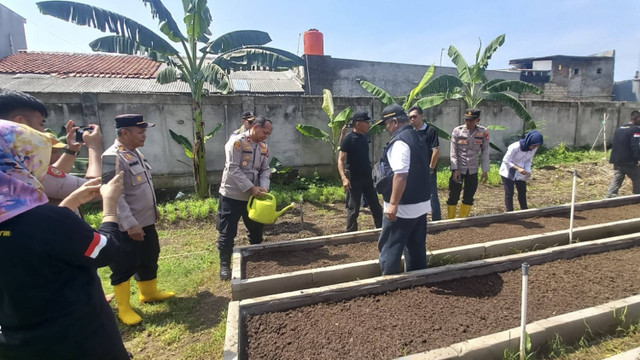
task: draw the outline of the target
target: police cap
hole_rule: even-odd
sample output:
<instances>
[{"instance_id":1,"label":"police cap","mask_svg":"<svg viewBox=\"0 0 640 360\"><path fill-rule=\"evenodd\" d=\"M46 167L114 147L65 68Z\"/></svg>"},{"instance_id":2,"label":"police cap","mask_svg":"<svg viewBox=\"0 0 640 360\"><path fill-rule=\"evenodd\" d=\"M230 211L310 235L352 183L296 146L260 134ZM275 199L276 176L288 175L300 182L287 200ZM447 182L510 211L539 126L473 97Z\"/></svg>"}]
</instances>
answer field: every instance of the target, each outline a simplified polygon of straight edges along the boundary
<instances>
[{"instance_id":1,"label":"police cap","mask_svg":"<svg viewBox=\"0 0 640 360\"><path fill-rule=\"evenodd\" d=\"M146 122L144 116L140 114L123 114L115 117L116 128L120 128L136 126L143 128L152 127L156 124Z\"/></svg>"}]
</instances>

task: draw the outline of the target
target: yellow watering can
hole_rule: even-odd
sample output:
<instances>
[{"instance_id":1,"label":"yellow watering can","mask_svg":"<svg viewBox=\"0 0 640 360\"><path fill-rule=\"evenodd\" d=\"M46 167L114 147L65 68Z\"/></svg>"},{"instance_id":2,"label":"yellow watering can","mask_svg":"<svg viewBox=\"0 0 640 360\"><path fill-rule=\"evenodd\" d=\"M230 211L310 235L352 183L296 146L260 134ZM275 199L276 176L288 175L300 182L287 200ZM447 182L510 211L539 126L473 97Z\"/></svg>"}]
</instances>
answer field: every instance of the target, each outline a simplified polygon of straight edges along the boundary
<instances>
[{"instance_id":1,"label":"yellow watering can","mask_svg":"<svg viewBox=\"0 0 640 360\"><path fill-rule=\"evenodd\" d=\"M271 224L275 222L277 218L281 216L285 212L293 208L296 203L292 203L278 212L276 209L277 204L274 195L267 193L261 198L256 198L252 195L250 198L247 205L248 215L250 219L263 224Z\"/></svg>"}]
</instances>

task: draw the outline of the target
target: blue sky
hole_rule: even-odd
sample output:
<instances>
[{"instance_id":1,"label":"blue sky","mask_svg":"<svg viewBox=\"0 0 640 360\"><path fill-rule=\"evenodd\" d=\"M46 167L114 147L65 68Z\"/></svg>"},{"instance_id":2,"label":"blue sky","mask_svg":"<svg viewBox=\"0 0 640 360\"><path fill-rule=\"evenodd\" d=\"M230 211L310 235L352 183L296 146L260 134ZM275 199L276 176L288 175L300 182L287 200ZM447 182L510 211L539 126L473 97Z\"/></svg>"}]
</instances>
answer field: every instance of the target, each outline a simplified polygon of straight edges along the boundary
<instances>
[{"instance_id":1,"label":"blue sky","mask_svg":"<svg viewBox=\"0 0 640 360\"><path fill-rule=\"evenodd\" d=\"M506 33L506 42L495 54L489 64L489 69L506 69L510 59L556 55L585 56L609 50L616 50L615 81L631 79L640 67L640 0L584 0L482 1L460 0L456 1L354 0L293 1L279 0L238 0L234 1L208 1L214 21L211 29L215 37L230 31L248 29L267 31L274 40L268 45L303 54L302 33L314 27L323 33L325 54L340 58L431 65L439 65L442 53L442 66L453 66L446 54L449 45L454 45L461 51L469 63L473 63L480 38L484 45L502 33ZM39 13L33 0L0 0L1 3L27 19L25 26L29 51L91 52L88 43L104 34L95 29L77 26ZM82 2L123 14L158 32L157 21L152 19L149 11L140 0L87 0ZM164 0L164 4L172 13L179 25L184 14L181 0Z\"/></svg>"}]
</instances>

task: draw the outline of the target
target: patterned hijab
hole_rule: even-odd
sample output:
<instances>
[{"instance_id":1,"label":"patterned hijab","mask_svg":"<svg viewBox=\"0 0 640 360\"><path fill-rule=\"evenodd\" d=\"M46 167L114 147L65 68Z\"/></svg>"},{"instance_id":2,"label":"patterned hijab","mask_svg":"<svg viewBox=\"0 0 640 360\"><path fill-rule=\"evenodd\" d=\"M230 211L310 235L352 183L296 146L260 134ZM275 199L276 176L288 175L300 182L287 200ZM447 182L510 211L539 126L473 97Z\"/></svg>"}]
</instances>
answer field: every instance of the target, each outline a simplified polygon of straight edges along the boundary
<instances>
[{"instance_id":1,"label":"patterned hijab","mask_svg":"<svg viewBox=\"0 0 640 360\"><path fill-rule=\"evenodd\" d=\"M10 219L37 206L47 203L48 199L44 193L44 189L38 178L42 177L48 169L52 146L58 142L49 134L37 131L25 125L4 120L0 120L0 222Z\"/></svg>"}]
</instances>

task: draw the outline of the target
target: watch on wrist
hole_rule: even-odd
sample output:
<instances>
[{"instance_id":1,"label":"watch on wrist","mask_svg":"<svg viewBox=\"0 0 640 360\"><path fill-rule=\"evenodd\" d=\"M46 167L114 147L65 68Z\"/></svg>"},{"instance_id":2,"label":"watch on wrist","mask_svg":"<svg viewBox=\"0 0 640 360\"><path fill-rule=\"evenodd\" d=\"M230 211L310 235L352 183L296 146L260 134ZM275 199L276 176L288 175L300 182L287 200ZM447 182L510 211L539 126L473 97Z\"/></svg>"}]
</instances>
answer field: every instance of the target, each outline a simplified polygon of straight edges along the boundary
<instances>
[{"instance_id":1,"label":"watch on wrist","mask_svg":"<svg viewBox=\"0 0 640 360\"><path fill-rule=\"evenodd\" d=\"M68 148L68 146L64 148L63 147L63 152L70 155L77 156L77 155L79 151L74 151Z\"/></svg>"}]
</instances>

